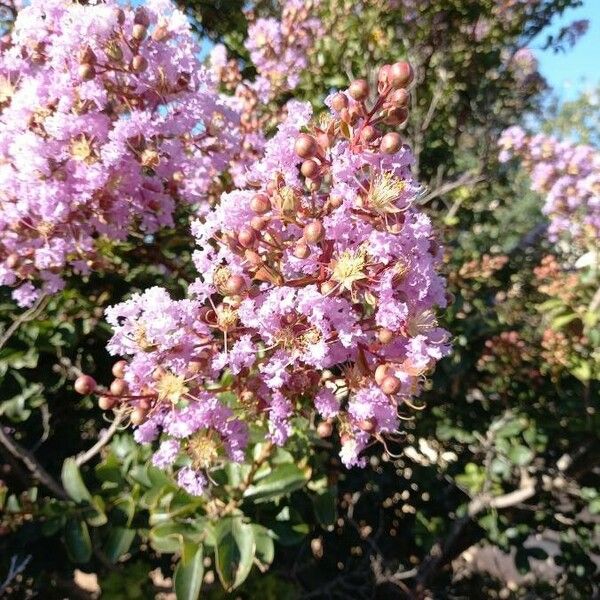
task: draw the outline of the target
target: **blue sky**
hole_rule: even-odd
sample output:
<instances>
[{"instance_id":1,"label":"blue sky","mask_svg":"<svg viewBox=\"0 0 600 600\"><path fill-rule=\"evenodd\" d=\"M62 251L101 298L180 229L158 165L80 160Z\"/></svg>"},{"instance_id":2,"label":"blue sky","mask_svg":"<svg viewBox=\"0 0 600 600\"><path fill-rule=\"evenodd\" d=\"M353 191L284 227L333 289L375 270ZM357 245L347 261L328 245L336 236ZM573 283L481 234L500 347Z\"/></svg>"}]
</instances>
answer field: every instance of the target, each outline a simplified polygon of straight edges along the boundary
<instances>
[{"instance_id":1,"label":"blue sky","mask_svg":"<svg viewBox=\"0 0 600 600\"><path fill-rule=\"evenodd\" d=\"M600 84L600 0L584 0L583 7L567 10L560 19L556 18L552 25L539 40L534 41L531 45L533 49L538 49L545 39L547 33L558 32L561 27L579 19L586 19L590 20L590 26L586 34L582 37L574 48L564 53L555 54L550 51L536 51L540 64L540 70L550 84L554 87L557 94L564 99L571 99L584 90Z\"/></svg>"}]
</instances>

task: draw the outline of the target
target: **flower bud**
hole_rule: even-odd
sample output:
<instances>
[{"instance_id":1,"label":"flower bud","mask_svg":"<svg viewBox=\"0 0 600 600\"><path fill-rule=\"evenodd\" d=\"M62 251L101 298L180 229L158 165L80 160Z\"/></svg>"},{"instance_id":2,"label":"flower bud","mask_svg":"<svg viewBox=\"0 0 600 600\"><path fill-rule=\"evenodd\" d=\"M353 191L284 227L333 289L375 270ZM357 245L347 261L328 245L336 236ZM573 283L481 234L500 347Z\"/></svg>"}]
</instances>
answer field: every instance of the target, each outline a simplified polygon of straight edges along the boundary
<instances>
[{"instance_id":1,"label":"flower bud","mask_svg":"<svg viewBox=\"0 0 600 600\"><path fill-rule=\"evenodd\" d=\"M144 72L148 66L148 62L146 58L140 55L135 55L131 61L131 68L134 72L139 73Z\"/></svg>"},{"instance_id":2,"label":"flower bud","mask_svg":"<svg viewBox=\"0 0 600 600\"><path fill-rule=\"evenodd\" d=\"M337 93L332 99L331 104L332 108L336 111L339 112L343 109L348 107L348 99L345 94L341 93Z\"/></svg>"},{"instance_id":3,"label":"flower bud","mask_svg":"<svg viewBox=\"0 0 600 600\"><path fill-rule=\"evenodd\" d=\"M157 27L152 34L152 39L156 42L161 42L165 40L169 37L170 33L167 26L163 25Z\"/></svg>"},{"instance_id":4,"label":"flower bud","mask_svg":"<svg viewBox=\"0 0 600 600\"><path fill-rule=\"evenodd\" d=\"M134 19L134 23L142 25L146 27L150 26L150 19L146 10L146 9L142 7L138 7L135 12Z\"/></svg>"},{"instance_id":5,"label":"flower bud","mask_svg":"<svg viewBox=\"0 0 600 600\"><path fill-rule=\"evenodd\" d=\"M393 104L398 107L405 107L409 104L410 95L408 91L403 88L395 90L392 94L390 98Z\"/></svg>"},{"instance_id":6,"label":"flower bud","mask_svg":"<svg viewBox=\"0 0 600 600\"><path fill-rule=\"evenodd\" d=\"M309 178L313 179L317 177L320 172L320 168L318 164L313 159L308 159L303 162L300 169L303 176Z\"/></svg>"},{"instance_id":7,"label":"flower bud","mask_svg":"<svg viewBox=\"0 0 600 600\"><path fill-rule=\"evenodd\" d=\"M116 403L115 399L110 397L105 396L101 396L98 400L98 405L101 410L109 410L113 408Z\"/></svg>"},{"instance_id":8,"label":"flower bud","mask_svg":"<svg viewBox=\"0 0 600 600\"><path fill-rule=\"evenodd\" d=\"M251 218L250 224L251 228L257 231L263 231L267 226L269 221L269 217L262 217L257 215Z\"/></svg>"},{"instance_id":9,"label":"flower bud","mask_svg":"<svg viewBox=\"0 0 600 600\"><path fill-rule=\"evenodd\" d=\"M333 432L333 426L331 422L327 421L321 421L317 427L317 433L320 438L327 438L331 436Z\"/></svg>"},{"instance_id":10,"label":"flower bud","mask_svg":"<svg viewBox=\"0 0 600 600\"><path fill-rule=\"evenodd\" d=\"M232 275L227 281L225 285L225 290L228 295L237 295L241 293L245 288L245 282L243 277L239 275Z\"/></svg>"},{"instance_id":11,"label":"flower bud","mask_svg":"<svg viewBox=\"0 0 600 600\"><path fill-rule=\"evenodd\" d=\"M244 248L248 248L252 246L256 240L256 233L252 228L248 227L243 227L238 234L237 239L238 243Z\"/></svg>"},{"instance_id":12,"label":"flower bud","mask_svg":"<svg viewBox=\"0 0 600 600\"><path fill-rule=\"evenodd\" d=\"M130 416L130 421L132 425L137 426L143 423L146 419L147 411L140 407L136 407L132 412Z\"/></svg>"},{"instance_id":13,"label":"flower bud","mask_svg":"<svg viewBox=\"0 0 600 600\"><path fill-rule=\"evenodd\" d=\"M390 66L389 75L390 82L394 88L399 88L408 86L412 82L414 75L411 65L405 61L399 61Z\"/></svg>"},{"instance_id":14,"label":"flower bud","mask_svg":"<svg viewBox=\"0 0 600 600\"><path fill-rule=\"evenodd\" d=\"M112 373L114 377L120 379L124 378L125 372L125 370L127 366L127 361L123 360L120 360L113 365L112 369Z\"/></svg>"},{"instance_id":15,"label":"flower bud","mask_svg":"<svg viewBox=\"0 0 600 600\"><path fill-rule=\"evenodd\" d=\"M380 364L376 369L374 375L376 383L381 386L384 380L387 376L390 369L388 364Z\"/></svg>"},{"instance_id":16,"label":"flower bud","mask_svg":"<svg viewBox=\"0 0 600 600\"><path fill-rule=\"evenodd\" d=\"M125 21L125 13L122 9L119 8L115 9L116 17L116 18L119 25L123 25Z\"/></svg>"},{"instance_id":17,"label":"flower bud","mask_svg":"<svg viewBox=\"0 0 600 600\"><path fill-rule=\"evenodd\" d=\"M370 433L376 429L377 423L375 418L371 417L372 418L363 419L357 423L358 427L363 431Z\"/></svg>"},{"instance_id":18,"label":"flower bud","mask_svg":"<svg viewBox=\"0 0 600 600\"><path fill-rule=\"evenodd\" d=\"M380 151L385 154L393 154L399 151L402 145L402 139L400 135L396 132L389 132L384 135L380 143Z\"/></svg>"},{"instance_id":19,"label":"flower bud","mask_svg":"<svg viewBox=\"0 0 600 600\"><path fill-rule=\"evenodd\" d=\"M407 120L408 116L408 111L406 107L398 107L390 110L384 120L385 123L389 125L398 125L402 124Z\"/></svg>"},{"instance_id":20,"label":"flower bud","mask_svg":"<svg viewBox=\"0 0 600 600\"><path fill-rule=\"evenodd\" d=\"M387 344L391 342L394 338L394 333L390 330L385 328L381 328L378 333L378 337L379 341L383 344Z\"/></svg>"},{"instance_id":21,"label":"flower bud","mask_svg":"<svg viewBox=\"0 0 600 600\"><path fill-rule=\"evenodd\" d=\"M297 139L294 147L297 155L302 158L307 159L311 158L316 155L318 150L318 146L316 141L313 136L306 134L301 134Z\"/></svg>"},{"instance_id":22,"label":"flower bud","mask_svg":"<svg viewBox=\"0 0 600 600\"><path fill-rule=\"evenodd\" d=\"M332 208L336 209L340 207L343 203L343 199L341 196L337 195L331 195L329 199L329 203Z\"/></svg>"},{"instance_id":23,"label":"flower bud","mask_svg":"<svg viewBox=\"0 0 600 600\"><path fill-rule=\"evenodd\" d=\"M94 392L97 386L96 382L91 376L87 375L80 375L75 381L74 388L76 392L82 395L88 395Z\"/></svg>"},{"instance_id":24,"label":"flower bud","mask_svg":"<svg viewBox=\"0 0 600 600\"><path fill-rule=\"evenodd\" d=\"M387 395L392 395L396 393L400 390L401 386L401 382L397 377L393 376L386 376L381 384L381 388L383 392Z\"/></svg>"},{"instance_id":25,"label":"flower bud","mask_svg":"<svg viewBox=\"0 0 600 600\"><path fill-rule=\"evenodd\" d=\"M152 373L152 378L154 381L158 381L164 377L164 376L167 372L163 367L159 366L159 367L155 368L153 372Z\"/></svg>"},{"instance_id":26,"label":"flower bud","mask_svg":"<svg viewBox=\"0 0 600 600\"><path fill-rule=\"evenodd\" d=\"M264 214L271 210L271 204L269 199L266 194L259 193L255 195L252 199L250 203L250 209L260 215Z\"/></svg>"},{"instance_id":27,"label":"flower bud","mask_svg":"<svg viewBox=\"0 0 600 600\"><path fill-rule=\"evenodd\" d=\"M88 63L79 65L78 70L79 77L83 80L86 81L94 79L96 73L95 69L93 65Z\"/></svg>"},{"instance_id":28,"label":"flower bud","mask_svg":"<svg viewBox=\"0 0 600 600\"><path fill-rule=\"evenodd\" d=\"M378 76L378 82L382 84L386 84L388 82L389 76L390 66L389 64L385 64L379 69Z\"/></svg>"},{"instance_id":29,"label":"flower bud","mask_svg":"<svg viewBox=\"0 0 600 600\"><path fill-rule=\"evenodd\" d=\"M6 259L6 266L10 269L14 269L18 267L21 262L21 259L19 255L15 253L11 253Z\"/></svg>"},{"instance_id":30,"label":"flower bud","mask_svg":"<svg viewBox=\"0 0 600 600\"><path fill-rule=\"evenodd\" d=\"M307 259L311 252L309 246L301 241L295 246L293 253L296 258L301 259Z\"/></svg>"},{"instance_id":31,"label":"flower bud","mask_svg":"<svg viewBox=\"0 0 600 600\"><path fill-rule=\"evenodd\" d=\"M110 386L110 392L115 396L120 396L128 392L128 386L126 382L122 379L115 379Z\"/></svg>"},{"instance_id":32,"label":"flower bud","mask_svg":"<svg viewBox=\"0 0 600 600\"><path fill-rule=\"evenodd\" d=\"M348 88L348 92L352 98L358 101L364 100L368 97L369 93L369 86L366 80L362 79L359 79L352 82Z\"/></svg>"},{"instance_id":33,"label":"flower bud","mask_svg":"<svg viewBox=\"0 0 600 600\"><path fill-rule=\"evenodd\" d=\"M320 221L315 220L305 226L303 231L303 235L307 242L312 243L316 243L323 239L325 232L323 225Z\"/></svg>"},{"instance_id":34,"label":"flower bud","mask_svg":"<svg viewBox=\"0 0 600 600\"><path fill-rule=\"evenodd\" d=\"M251 265L256 266L262 265L262 259L260 255L256 252L252 250L248 249L246 249L244 253L245 258Z\"/></svg>"},{"instance_id":35,"label":"flower bud","mask_svg":"<svg viewBox=\"0 0 600 600\"><path fill-rule=\"evenodd\" d=\"M92 65L96 63L96 56L92 50L88 45L79 55L79 64L88 64Z\"/></svg>"},{"instance_id":36,"label":"flower bud","mask_svg":"<svg viewBox=\"0 0 600 600\"><path fill-rule=\"evenodd\" d=\"M368 143L374 140L378 135L377 130L372 125L367 125L361 130L360 137L361 141Z\"/></svg>"},{"instance_id":37,"label":"flower bud","mask_svg":"<svg viewBox=\"0 0 600 600\"><path fill-rule=\"evenodd\" d=\"M135 24L132 29L132 39L140 42L144 40L147 34L147 27L141 24Z\"/></svg>"}]
</instances>

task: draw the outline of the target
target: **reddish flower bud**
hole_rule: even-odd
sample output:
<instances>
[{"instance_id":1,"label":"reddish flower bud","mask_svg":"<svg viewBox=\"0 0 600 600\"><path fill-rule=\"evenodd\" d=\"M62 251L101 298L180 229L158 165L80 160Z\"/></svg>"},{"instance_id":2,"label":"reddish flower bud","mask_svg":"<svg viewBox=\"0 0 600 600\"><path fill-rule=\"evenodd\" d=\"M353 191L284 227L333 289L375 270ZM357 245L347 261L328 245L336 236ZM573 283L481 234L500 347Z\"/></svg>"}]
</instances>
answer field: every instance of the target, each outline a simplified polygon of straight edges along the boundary
<instances>
[{"instance_id":1,"label":"reddish flower bud","mask_svg":"<svg viewBox=\"0 0 600 600\"><path fill-rule=\"evenodd\" d=\"M303 235L307 242L312 243L318 243L324 236L325 232L322 222L315 220L305 226L303 231Z\"/></svg>"},{"instance_id":2,"label":"reddish flower bud","mask_svg":"<svg viewBox=\"0 0 600 600\"><path fill-rule=\"evenodd\" d=\"M313 159L308 159L303 162L301 166L301 172L303 176L309 178L313 179L317 177L320 172L320 168L318 164Z\"/></svg>"},{"instance_id":3,"label":"reddish flower bud","mask_svg":"<svg viewBox=\"0 0 600 600\"><path fill-rule=\"evenodd\" d=\"M250 203L250 209L260 215L264 214L271 210L271 204L269 198L266 194L259 193L255 195L252 199Z\"/></svg>"},{"instance_id":4,"label":"reddish flower bud","mask_svg":"<svg viewBox=\"0 0 600 600\"><path fill-rule=\"evenodd\" d=\"M115 378L119 378L120 379L124 378L126 368L128 363L124 360L120 360L113 365L112 369L112 373Z\"/></svg>"},{"instance_id":5,"label":"reddish flower bud","mask_svg":"<svg viewBox=\"0 0 600 600\"><path fill-rule=\"evenodd\" d=\"M369 93L369 86L366 80L362 79L359 79L352 82L348 88L348 92L352 98L358 101L364 100L368 97Z\"/></svg>"},{"instance_id":6,"label":"reddish flower bud","mask_svg":"<svg viewBox=\"0 0 600 600\"><path fill-rule=\"evenodd\" d=\"M297 139L294 147L297 155L302 158L307 159L311 158L316 155L318 150L318 146L316 141L313 136L306 134L301 134Z\"/></svg>"},{"instance_id":7,"label":"reddish flower bud","mask_svg":"<svg viewBox=\"0 0 600 600\"><path fill-rule=\"evenodd\" d=\"M400 61L391 65L389 72L390 83L396 88L406 87L412 82L414 75L411 65L405 61Z\"/></svg>"},{"instance_id":8,"label":"reddish flower bud","mask_svg":"<svg viewBox=\"0 0 600 600\"><path fill-rule=\"evenodd\" d=\"M317 433L320 438L327 438L331 436L333 432L333 427L331 422L327 421L321 421L317 427Z\"/></svg>"},{"instance_id":9,"label":"reddish flower bud","mask_svg":"<svg viewBox=\"0 0 600 600\"><path fill-rule=\"evenodd\" d=\"M329 203L331 207L335 209L340 207L343 203L343 199L341 196L337 195L331 195L329 199Z\"/></svg>"},{"instance_id":10,"label":"reddish flower bud","mask_svg":"<svg viewBox=\"0 0 600 600\"><path fill-rule=\"evenodd\" d=\"M21 259L19 255L15 253L11 253L6 259L6 266L10 269L14 269L18 267L21 262Z\"/></svg>"},{"instance_id":11,"label":"reddish flower bud","mask_svg":"<svg viewBox=\"0 0 600 600\"><path fill-rule=\"evenodd\" d=\"M394 333L390 330L385 328L381 328L378 333L378 337L379 341L383 344L387 344L391 342L394 338Z\"/></svg>"},{"instance_id":12,"label":"reddish flower bud","mask_svg":"<svg viewBox=\"0 0 600 600\"><path fill-rule=\"evenodd\" d=\"M137 426L143 423L146 419L147 411L140 407L136 407L132 412L130 416L130 421L132 425Z\"/></svg>"},{"instance_id":13,"label":"reddish flower bud","mask_svg":"<svg viewBox=\"0 0 600 600\"><path fill-rule=\"evenodd\" d=\"M150 26L150 19L148 14L146 10L142 7L138 7L135 12L134 19L134 23L142 25L146 27Z\"/></svg>"},{"instance_id":14,"label":"reddish flower bud","mask_svg":"<svg viewBox=\"0 0 600 600\"><path fill-rule=\"evenodd\" d=\"M378 131L372 125L367 125L361 130L360 137L361 141L368 143L376 139L378 135Z\"/></svg>"},{"instance_id":15,"label":"reddish flower bud","mask_svg":"<svg viewBox=\"0 0 600 600\"><path fill-rule=\"evenodd\" d=\"M109 410L113 408L116 403L115 399L110 397L105 396L101 396L98 400L98 405L101 410Z\"/></svg>"},{"instance_id":16,"label":"reddish flower bud","mask_svg":"<svg viewBox=\"0 0 600 600\"><path fill-rule=\"evenodd\" d=\"M252 246L256 240L256 232L252 228L248 227L243 227L238 234L237 238L238 242L242 247L247 248Z\"/></svg>"},{"instance_id":17,"label":"reddish flower bud","mask_svg":"<svg viewBox=\"0 0 600 600\"><path fill-rule=\"evenodd\" d=\"M92 65L96 63L96 55L88 45L79 55L79 60L80 64L88 64Z\"/></svg>"},{"instance_id":18,"label":"reddish flower bud","mask_svg":"<svg viewBox=\"0 0 600 600\"><path fill-rule=\"evenodd\" d=\"M81 64L78 68L78 73L81 79L85 80L85 81L94 79L96 72L94 66L88 63L84 63L86 64Z\"/></svg>"},{"instance_id":19,"label":"reddish flower bud","mask_svg":"<svg viewBox=\"0 0 600 600\"><path fill-rule=\"evenodd\" d=\"M293 253L296 258L301 259L307 259L311 252L309 247L306 243L300 242L295 246Z\"/></svg>"},{"instance_id":20,"label":"reddish flower bud","mask_svg":"<svg viewBox=\"0 0 600 600\"><path fill-rule=\"evenodd\" d=\"M403 88L395 90L392 94L390 98L393 103L398 107L405 107L409 104L410 95L408 91Z\"/></svg>"},{"instance_id":21,"label":"reddish flower bud","mask_svg":"<svg viewBox=\"0 0 600 600\"><path fill-rule=\"evenodd\" d=\"M158 381L166 374L166 370L162 367L158 366L152 373L152 378L154 381Z\"/></svg>"},{"instance_id":22,"label":"reddish flower bud","mask_svg":"<svg viewBox=\"0 0 600 600\"><path fill-rule=\"evenodd\" d=\"M381 364L376 368L374 376L376 382L380 387L384 380L387 376L390 370L389 365L385 364Z\"/></svg>"},{"instance_id":23,"label":"reddish flower bud","mask_svg":"<svg viewBox=\"0 0 600 600\"><path fill-rule=\"evenodd\" d=\"M252 250L248 249L246 249L244 253L245 258L250 264L254 266L258 266L262 264L262 259L260 255L256 252Z\"/></svg>"},{"instance_id":24,"label":"reddish flower bud","mask_svg":"<svg viewBox=\"0 0 600 600\"><path fill-rule=\"evenodd\" d=\"M110 393L116 396L120 396L128 392L128 386L124 379L115 379L110 386Z\"/></svg>"},{"instance_id":25,"label":"reddish flower bud","mask_svg":"<svg viewBox=\"0 0 600 600\"><path fill-rule=\"evenodd\" d=\"M349 102L347 96L342 93L338 93L332 98L331 105L335 111L339 112L343 109L348 107Z\"/></svg>"},{"instance_id":26,"label":"reddish flower bud","mask_svg":"<svg viewBox=\"0 0 600 600\"><path fill-rule=\"evenodd\" d=\"M148 62L146 58L140 55L135 55L131 61L131 68L134 72L139 73L144 72L148 66Z\"/></svg>"},{"instance_id":27,"label":"reddish flower bud","mask_svg":"<svg viewBox=\"0 0 600 600\"><path fill-rule=\"evenodd\" d=\"M76 392L82 395L88 395L94 392L97 386L96 382L91 376L87 375L80 375L75 381L74 388Z\"/></svg>"},{"instance_id":28,"label":"reddish flower bud","mask_svg":"<svg viewBox=\"0 0 600 600\"><path fill-rule=\"evenodd\" d=\"M228 295L237 295L241 293L245 288L245 282L243 277L239 275L230 276L225 285L225 290Z\"/></svg>"},{"instance_id":29,"label":"reddish flower bud","mask_svg":"<svg viewBox=\"0 0 600 600\"><path fill-rule=\"evenodd\" d=\"M408 116L408 111L406 107L398 107L390 110L384 120L385 123L389 125L398 125L402 124L407 120Z\"/></svg>"},{"instance_id":30,"label":"reddish flower bud","mask_svg":"<svg viewBox=\"0 0 600 600\"><path fill-rule=\"evenodd\" d=\"M379 69L378 76L378 82L382 84L386 84L388 82L389 76L390 66L389 64L385 64Z\"/></svg>"},{"instance_id":31,"label":"reddish flower bud","mask_svg":"<svg viewBox=\"0 0 600 600\"><path fill-rule=\"evenodd\" d=\"M253 229L257 231L263 231L266 227L268 223L269 219L267 218L256 215L256 216L252 217L250 224L252 228Z\"/></svg>"},{"instance_id":32,"label":"reddish flower bud","mask_svg":"<svg viewBox=\"0 0 600 600\"><path fill-rule=\"evenodd\" d=\"M152 39L157 42L161 42L165 40L169 37L170 33L167 27L163 25L164 26L160 26L155 29L152 35Z\"/></svg>"},{"instance_id":33,"label":"reddish flower bud","mask_svg":"<svg viewBox=\"0 0 600 600\"><path fill-rule=\"evenodd\" d=\"M380 143L380 151L386 154L393 154L397 152L401 148L402 144L402 139L400 135L396 132L390 132L384 135Z\"/></svg>"},{"instance_id":34,"label":"reddish flower bud","mask_svg":"<svg viewBox=\"0 0 600 600\"><path fill-rule=\"evenodd\" d=\"M375 418L367 418L369 419L364 419L358 422L358 427L362 430L368 433L369 433L373 432L376 428L377 423Z\"/></svg>"},{"instance_id":35,"label":"reddish flower bud","mask_svg":"<svg viewBox=\"0 0 600 600\"><path fill-rule=\"evenodd\" d=\"M136 41L140 42L144 40L147 34L147 27L141 24L135 24L132 29L132 39L136 40Z\"/></svg>"},{"instance_id":36,"label":"reddish flower bud","mask_svg":"<svg viewBox=\"0 0 600 600\"><path fill-rule=\"evenodd\" d=\"M387 395L392 395L396 393L400 390L401 386L401 381L397 377L393 376L386 376L381 384L381 388L383 392Z\"/></svg>"}]
</instances>

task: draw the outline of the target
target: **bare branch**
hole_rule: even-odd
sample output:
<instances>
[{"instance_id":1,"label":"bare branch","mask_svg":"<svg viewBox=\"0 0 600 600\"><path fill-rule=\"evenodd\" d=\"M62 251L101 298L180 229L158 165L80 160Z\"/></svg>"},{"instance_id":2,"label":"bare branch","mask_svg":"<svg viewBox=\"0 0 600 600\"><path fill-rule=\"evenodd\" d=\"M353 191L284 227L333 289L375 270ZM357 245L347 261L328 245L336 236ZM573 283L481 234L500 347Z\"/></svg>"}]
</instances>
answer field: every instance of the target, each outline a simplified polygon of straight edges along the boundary
<instances>
[{"instance_id":1,"label":"bare branch","mask_svg":"<svg viewBox=\"0 0 600 600\"><path fill-rule=\"evenodd\" d=\"M116 411L115 418L108 429L104 431L104 432L93 446L86 451L80 454L75 459L76 466L81 466L90 460L103 449L102 448L107 445L114 435L123 421L124 419L124 411Z\"/></svg>"},{"instance_id":2,"label":"bare branch","mask_svg":"<svg viewBox=\"0 0 600 600\"><path fill-rule=\"evenodd\" d=\"M0 424L0 444L14 457L22 462L30 472L33 477L42 484L56 496L62 499L67 499L69 498L62 486L50 475L38 461L34 455L15 441L11 436L7 434L4 427Z\"/></svg>"},{"instance_id":3,"label":"bare branch","mask_svg":"<svg viewBox=\"0 0 600 600\"><path fill-rule=\"evenodd\" d=\"M19 327L24 323L34 319L42 312L49 300L49 296L45 295L41 295L33 306L18 317L12 323L3 333L0 337L0 350L5 345Z\"/></svg>"}]
</instances>

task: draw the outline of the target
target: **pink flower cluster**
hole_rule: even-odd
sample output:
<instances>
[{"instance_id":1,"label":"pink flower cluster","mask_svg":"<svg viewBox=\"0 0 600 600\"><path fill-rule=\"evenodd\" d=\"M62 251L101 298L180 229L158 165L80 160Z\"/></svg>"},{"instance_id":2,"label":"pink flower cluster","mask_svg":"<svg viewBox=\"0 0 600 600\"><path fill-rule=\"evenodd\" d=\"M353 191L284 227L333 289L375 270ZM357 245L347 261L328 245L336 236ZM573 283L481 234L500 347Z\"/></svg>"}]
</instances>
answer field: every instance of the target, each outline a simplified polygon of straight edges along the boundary
<instances>
[{"instance_id":1,"label":"pink flower cluster","mask_svg":"<svg viewBox=\"0 0 600 600\"><path fill-rule=\"evenodd\" d=\"M511 127L502 134L499 143L501 149L500 160L504 162L512 158L519 158L531 178L533 190L546 196L543 212L550 217L549 240L554 241L563 236L584 243L589 240L596 244L600 236L600 152L591 146L574 144L545 135L528 135L519 127Z\"/></svg>"},{"instance_id":2,"label":"pink flower cluster","mask_svg":"<svg viewBox=\"0 0 600 600\"><path fill-rule=\"evenodd\" d=\"M319 18L311 15L319 0L282 0L282 11L281 20L273 18L258 18L249 28L245 44L250 54L251 59L259 74L253 85L263 102L285 91L291 90L297 86L300 74L308 64L308 55L316 39L323 34L323 25Z\"/></svg>"},{"instance_id":3,"label":"pink flower cluster","mask_svg":"<svg viewBox=\"0 0 600 600\"><path fill-rule=\"evenodd\" d=\"M384 133L382 127L406 121L412 71L406 62L381 68L376 99L368 103L371 91L365 80L354 81L348 90L328 97L329 114L317 122L311 118L311 105L291 101L287 117L249 173L246 188L223 194L219 204L192 225L198 245L193 259L200 275L190 287L190 299L173 301L163 289L154 288L108 310L108 319L115 332L108 348L112 354L129 357L115 364L115 381L100 400L103 407L121 406L130 412L140 443L162 439L153 461L159 467L176 469L179 483L192 494L201 494L208 484L207 471L225 459L241 460L250 425L264 420L270 442L282 446L292 433L295 416L320 420L317 431L325 438L336 428L341 442L341 460L348 466L365 464L363 452L372 441L384 442L398 430L400 414L420 391L425 376L449 350L448 333L437 325L433 307L446 305L444 280L435 272L443 253L434 236L430 219L415 206L421 188L411 175L412 154L397 132Z\"/></svg>"},{"instance_id":4,"label":"pink flower cluster","mask_svg":"<svg viewBox=\"0 0 600 600\"><path fill-rule=\"evenodd\" d=\"M14 286L13 297L23 306L31 304L40 292L54 293L62 287L65 268L86 275L94 265L98 237L122 241L134 227L149 233L171 224L177 202L195 203L203 201L214 179L223 171L236 144L235 114L220 101L212 75L202 67L187 18L166 0L152 0L142 8L122 8L115 0L87 6L63 0L34 0L20 11L10 38L0 54L0 284Z\"/></svg>"}]
</instances>

